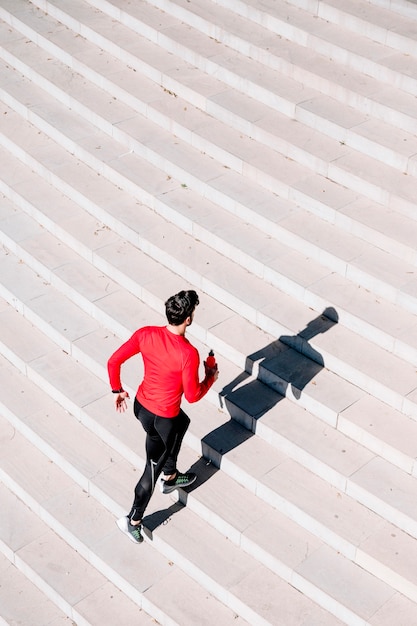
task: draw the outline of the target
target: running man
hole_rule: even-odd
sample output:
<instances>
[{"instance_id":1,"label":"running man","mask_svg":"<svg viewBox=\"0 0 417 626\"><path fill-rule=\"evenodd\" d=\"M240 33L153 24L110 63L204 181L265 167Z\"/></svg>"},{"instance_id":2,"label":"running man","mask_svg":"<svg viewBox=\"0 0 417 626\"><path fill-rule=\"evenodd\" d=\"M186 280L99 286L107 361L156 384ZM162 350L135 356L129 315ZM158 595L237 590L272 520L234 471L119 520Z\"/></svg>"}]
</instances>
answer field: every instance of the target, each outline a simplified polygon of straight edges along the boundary
<instances>
[{"instance_id":1,"label":"running man","mask_svg":"<svg viewBox=\"0 0 417 626\"><path fill-rule=\"evenodd\" d=\"M161 487L162 493L169 493L177 488L191 485L197 479L194 473L182 474L177 470L177 459L184 436L191 420L181 408L182 395L189 403L197 402L206 394L218 377L217 365L210 369L204 361L205 379L199 382L199 369L200 359L198 351L185 337L186 330L192 323L196 306L200 303L198 296L194 289L180 292L166 300L165 308L168 324L164 326L146 326L137 330L108 360L108 370L110 386L115 395L116 412L126 412L128 394L123 388L121 380L121 365L134 355L141 353L144 365L144 377L138 388L134 403L134 413L146 432L146 462L144 472L136 486L132 507L128 515L118 520L117 525L132 541L139 543L143 541L141 522L146 508L153 493L157 479L162 474Z\"/></svg>"}]
</instances>

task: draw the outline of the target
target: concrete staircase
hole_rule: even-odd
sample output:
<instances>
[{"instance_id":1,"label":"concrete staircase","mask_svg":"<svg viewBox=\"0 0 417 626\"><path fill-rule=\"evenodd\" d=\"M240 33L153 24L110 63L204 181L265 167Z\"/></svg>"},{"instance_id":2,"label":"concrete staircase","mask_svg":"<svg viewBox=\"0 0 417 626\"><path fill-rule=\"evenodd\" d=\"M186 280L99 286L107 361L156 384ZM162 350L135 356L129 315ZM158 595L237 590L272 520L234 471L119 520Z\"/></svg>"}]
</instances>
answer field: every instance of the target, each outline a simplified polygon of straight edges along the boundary
<instances>
[{"instance_id":1,"label":"concrete staircase","mask_svg":"<svg viewBox=\"0 0 417 626\"><path fill-rule=\"evenodd\" d=\"M410 1L212 0L0 0L0 235L2 245L0 299L0 484L2 511L0 518L0 624L33 626L143 624L190 626L334 626L411 626L417 623L417 189L417 5ZM130 507L133 489L143 465L144 436L131 414L119 416L114 411L106 373L107 356L141 324L165 324L163 303L168 296L187 286L198 290L201 302L188 335L203 356L214 347L221 372L218 383L198 405L184 405L192 420L180 457L181 468L197 471L197 484L176 498L155 492L145 522L146 542L134 547L113 524ZM133 398L141 372L140 357L124 365L123 380Z\"/></svg>"}]
</instances>

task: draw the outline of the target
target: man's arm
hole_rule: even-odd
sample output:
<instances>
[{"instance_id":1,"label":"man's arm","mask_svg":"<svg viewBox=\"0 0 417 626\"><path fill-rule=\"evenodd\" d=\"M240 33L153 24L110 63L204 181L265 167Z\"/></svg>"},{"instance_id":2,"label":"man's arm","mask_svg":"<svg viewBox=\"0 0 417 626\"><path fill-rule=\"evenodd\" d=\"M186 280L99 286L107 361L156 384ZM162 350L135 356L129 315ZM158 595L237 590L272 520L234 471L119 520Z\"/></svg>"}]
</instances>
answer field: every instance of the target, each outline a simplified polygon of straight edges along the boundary
<instances>
[{"instance_id":1,"label":"man's arm","mask_svg":"<svg viewBox=\"0 0 417 626\"><path fill-rule=\"evenodd\" d=\"M201 383L199 380L199 367L200 361L197 349L191 352L183 371L182 376L184 395L187 401L191 403L199 401L208 391L217 379L219 374L217 367L213 368L208 368L205 362L205 377Z\"/></svg>"},{"instance_id":2,"label":"man's arm","mask_svg":"<svg viewBox=\"0 0 417 626\"><path fill-rule=\"evenodd\" d=\"M121 379L121 367L123 363L131 357L140 352L140 349L138 337L138 330L129 339L112 354L108 361L107 366L110 385L112 390L115 395L115 407L118 412L123 412L127 409L126 400L129 396L128 392L124 391Z\"/></svg>"}]
</instances>

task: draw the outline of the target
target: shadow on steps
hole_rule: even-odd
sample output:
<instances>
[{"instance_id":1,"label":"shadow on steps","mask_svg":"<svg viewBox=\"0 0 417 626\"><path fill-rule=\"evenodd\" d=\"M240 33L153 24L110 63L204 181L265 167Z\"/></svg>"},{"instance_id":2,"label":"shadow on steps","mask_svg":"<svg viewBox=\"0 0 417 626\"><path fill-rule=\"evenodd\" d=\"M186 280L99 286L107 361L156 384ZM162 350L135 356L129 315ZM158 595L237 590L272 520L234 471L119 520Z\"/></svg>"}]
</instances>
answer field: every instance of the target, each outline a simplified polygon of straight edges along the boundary
<instances>
[{"instance_id":1,"label":"shadow on steps","mask_svg":"<svg viewBox=\"0 0 417 626\"><path fill-rule=\"evenodd\" d=\"M221 405L226 407L231 419L204 436L201 442L202 456L187 470L196 473L197 479L189 488L180 490L178 501L166 509L155 512L144 519L144 533L152 540L152 532L159 526L168 522L170 517L186 506L188 494L198 488L213 476L220 469L223 456L255 435L257 421L286 396L290 387L294 399L299 399L305 386L326 366L320 353L309 343L312 338L329 330L338 322L338 314L334 308L329 307L305 326L297 335L284 336L246 357L245 369L232 381L223 388L219 395Z\"/></svg>"}]
</instances>

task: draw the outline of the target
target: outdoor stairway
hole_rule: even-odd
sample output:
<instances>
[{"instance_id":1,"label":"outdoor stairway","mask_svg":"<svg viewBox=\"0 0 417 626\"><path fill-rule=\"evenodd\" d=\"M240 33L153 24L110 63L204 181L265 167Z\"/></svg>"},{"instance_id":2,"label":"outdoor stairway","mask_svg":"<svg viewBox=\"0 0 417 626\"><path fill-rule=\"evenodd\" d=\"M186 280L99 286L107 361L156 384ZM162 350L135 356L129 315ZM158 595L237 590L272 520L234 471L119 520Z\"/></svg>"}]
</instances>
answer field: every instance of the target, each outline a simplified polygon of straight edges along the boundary
<instances>
[{"instance_id":1,"label":"outdoor stairway","mask_svg":"<svg viewBox=\"0 0 417 626\"><path fill-rule=\"evenodd\" d=\"M417 623L417 250L417 6L411 2L356 1L156 0L0 0L0 266L0 489L3 514L0 519L0 623L34 626L117 624L315 626L337 625L408 626ZM115 414L105 366L112 351L140 325L165 324L164 300L187 287L197 289L201 300L189 336L203 358L213 347L220 368L220 379L200 403L183 406L192 419L180 456L180 469L197 471L198 480L189 491L165 497L156 489L145 519L145 542L135 547L113 523L130 508L133 489L143 466L144 436L132 414ZM140 356L123 366L123 381L133 399L142 370Z\"/></svg>"}]
</instances>

